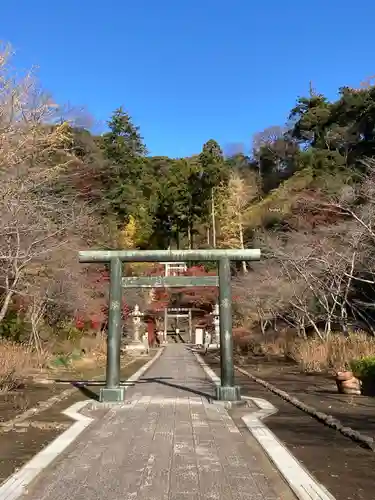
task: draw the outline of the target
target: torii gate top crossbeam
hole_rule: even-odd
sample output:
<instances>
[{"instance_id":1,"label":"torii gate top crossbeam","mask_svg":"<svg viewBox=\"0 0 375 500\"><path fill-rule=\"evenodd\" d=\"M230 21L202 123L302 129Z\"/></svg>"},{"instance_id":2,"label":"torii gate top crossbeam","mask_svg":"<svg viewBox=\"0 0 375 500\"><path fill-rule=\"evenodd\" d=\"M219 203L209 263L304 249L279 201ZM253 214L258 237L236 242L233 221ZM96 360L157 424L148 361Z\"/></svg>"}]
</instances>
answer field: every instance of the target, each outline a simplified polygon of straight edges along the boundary
<instances>
[{"instance_id":1,"label":"torii gate top crossbeam","mask_svg":"<svg viewBox=\"0 0 375 500\"><path fill-rule=\"evenodd\" d=\"M178 262L187 261L191 262L198 261L219 261L222 259L228 259L232 261L255 261L260 260L261 253L259 249L229 249L206 249L200 250L112 250L108 251L104 250L88 250L79 252L79 262L84 263L105 262L109 262L115 259L125 262Z\"/></svg>"}]
</instances>

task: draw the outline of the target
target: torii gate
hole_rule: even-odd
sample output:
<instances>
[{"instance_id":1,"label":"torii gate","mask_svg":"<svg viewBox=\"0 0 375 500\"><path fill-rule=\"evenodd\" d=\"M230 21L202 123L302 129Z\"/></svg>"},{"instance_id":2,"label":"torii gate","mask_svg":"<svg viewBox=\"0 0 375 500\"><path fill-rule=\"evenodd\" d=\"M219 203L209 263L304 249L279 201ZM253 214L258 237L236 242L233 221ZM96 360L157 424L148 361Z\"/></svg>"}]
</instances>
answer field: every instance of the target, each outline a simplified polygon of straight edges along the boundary
<instances>
[{"instance_id":1,"label":"torii gate","mask_svg":"<svg viewBox=\"0 0 375 500\"><path fill-rule=\"evenodd\" d=\"M220 340L221 374L221 383L216 392L217 399L223 401L237 401L241 399L239 386L235 386L233 355L232 318L231 274L230 261L251 261L260 260L261 253L259 249L214 249L212 250L123 250L119 251L91 250L79 252L79 262L84 263L110 263L110 285L107 354L106 386L100 390L100 401L105 402L119 402L124 400L125 392L124 387L120 387L120 363L122 287L136 287L153 288L158 287L219 286ZM214 261L218 262L219 275L215 276L194 277L186 276L160 277L122 277L122 262L196 262L199 261Z\"/></svg>"},{"instance_id":2,"label":"torii gate","mask_svg":"<svg viewBox=\"0 0 375 500\"><path fill-rule=\"evenodd\" d=\"M189 322L189 336L191 341L192 329L192 323L191 310L186 308L171 308L167 306L164 310L164 329L163 338L164 342L167 342L167 338L168 322L169 318L176 318L178 321L178 318L188 318ZM187 271L187 266L185 262L164 262L164 276L167 277L182 276L180 275Z\"/></svg>"}]
</instances>

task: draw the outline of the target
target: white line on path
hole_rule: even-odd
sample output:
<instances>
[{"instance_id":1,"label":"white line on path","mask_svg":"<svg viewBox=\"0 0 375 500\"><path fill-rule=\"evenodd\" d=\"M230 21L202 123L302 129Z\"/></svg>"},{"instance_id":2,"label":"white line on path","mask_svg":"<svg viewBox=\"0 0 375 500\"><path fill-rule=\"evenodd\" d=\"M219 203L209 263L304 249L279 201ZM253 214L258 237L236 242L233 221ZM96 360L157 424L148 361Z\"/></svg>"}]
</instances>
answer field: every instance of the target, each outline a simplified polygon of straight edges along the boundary
<instances>
[{"instance_id":1,"label":"white line on path","mask_svg":"<svg viewBox=\"0 0 375 500\"><path fill-rule=\"evenodd\" d=\"M248 397L243 396L243 399L251 400L260 410L247 414L241 418L251 433L275 465L290 487L299 500L336 500L327 489L312 476L276 436L262 421L265 418L278 412L277 408L268 401L264 399ZM220 385L220 379L216 374L206 363L200 355L192 351L201 366L209 378L213 381L215 385Z\"/></svg>"},{"instance_id":2,"label":"white line on path","mask_svg":"<svg viewBox=\"0 0 375 500\"><path fill-rule=\"evenodd\" d=\"M92 400L86 400L75 403L64 411L62 412L76 422L37 454L19 470L7 479L0 487L0 500L14 500L18 499L27 492L26 487L72 443L93 420L92 418L82 415L81 411ZM163 348L161 348L154 357L143 366L135 373L127 379L127 382L134 382L138 380L162 354Z\"/></svg>"}]
</instances>

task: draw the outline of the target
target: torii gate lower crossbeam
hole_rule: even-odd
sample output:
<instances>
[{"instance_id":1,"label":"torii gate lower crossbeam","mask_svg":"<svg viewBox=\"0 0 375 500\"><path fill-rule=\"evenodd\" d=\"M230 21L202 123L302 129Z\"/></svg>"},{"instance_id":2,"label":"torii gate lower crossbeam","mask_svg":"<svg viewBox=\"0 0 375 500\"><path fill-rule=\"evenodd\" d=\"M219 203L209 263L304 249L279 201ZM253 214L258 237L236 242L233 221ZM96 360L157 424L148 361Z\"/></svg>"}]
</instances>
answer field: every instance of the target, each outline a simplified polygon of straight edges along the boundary
<instances>
[{"instance_id":1,"label":"torii gate lower crossbeam","mask_svg":"<svg viewBox=\"0 0 375 500\"><path fill-rule=\"evenodd\" d=\"M122 250L116 251L92 250L79 252L79 262L84 263L110 263L110 288L107 351L106 387L101 389L100 398L102 402L121 402L124 398L124 388L120 386L120 360L122 287L144 286L148 287L155 286L155 278L151 280L144 278L122 278L122 262L181 262L214 261L218 262L219 274L218 282L219 288L220 340L221 372L221 384L217 389L217 399L223 401L237 401L241 399L239 386L235 386L233 355L231 278L230 261L255 261L260 259L260 249L254 249L241 250L235 249L215 249L213 250ZM169 283L165 277L157 278L158 286L217 286L217 277L206 277L207 282L201 277L194 277L169 277ZM137 280L141 280L142 284L138 285Z\"/></svg>"}]
</instances>

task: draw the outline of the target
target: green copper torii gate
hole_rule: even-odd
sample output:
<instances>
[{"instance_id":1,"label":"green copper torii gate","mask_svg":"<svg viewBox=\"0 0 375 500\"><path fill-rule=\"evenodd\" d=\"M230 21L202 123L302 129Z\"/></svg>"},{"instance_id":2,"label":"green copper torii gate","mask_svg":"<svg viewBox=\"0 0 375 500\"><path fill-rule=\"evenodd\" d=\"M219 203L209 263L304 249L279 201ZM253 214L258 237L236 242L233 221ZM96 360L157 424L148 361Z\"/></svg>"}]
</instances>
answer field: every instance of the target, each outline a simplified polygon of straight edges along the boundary
<instances>
[{"instance_id":1,"label":"green copper torii gate","mask_svg":"<svg viewBox=\"0 0 375 500\"><path fill-rule=\"evenodd\" d=\"M101 389L100 398L101 402L118 402L124 400L124 387L120 387L120 360L122 287L173 287L202 286L219 286L220 342L221 370L221 384L217 389L217 399L224 401L240 401L240 392L239 387L235 386L234 374L232 325L232 305L230 261L253 261L260 260L260 249L239 250L235 249L214 249L212 250L120 250L116 251L92 250L79 252L79 263L110 263L110 285L107 354L106 387ZM122 262L196 262L199 261L217 261L219 272L219 276L193 277L186 276L166 277L132 277L122 278Z\"/></svg>"}]
</instances>

